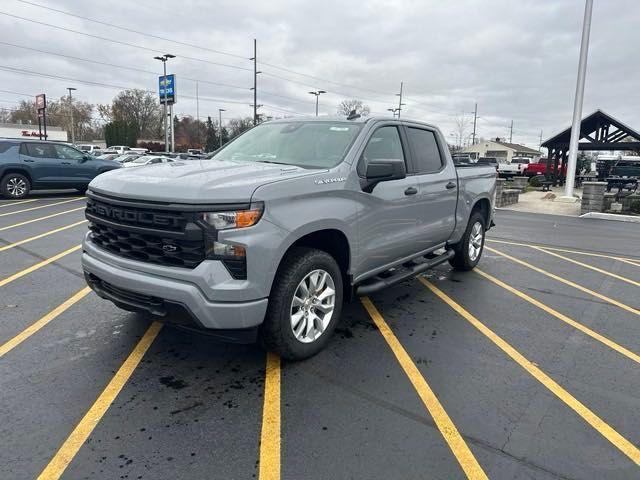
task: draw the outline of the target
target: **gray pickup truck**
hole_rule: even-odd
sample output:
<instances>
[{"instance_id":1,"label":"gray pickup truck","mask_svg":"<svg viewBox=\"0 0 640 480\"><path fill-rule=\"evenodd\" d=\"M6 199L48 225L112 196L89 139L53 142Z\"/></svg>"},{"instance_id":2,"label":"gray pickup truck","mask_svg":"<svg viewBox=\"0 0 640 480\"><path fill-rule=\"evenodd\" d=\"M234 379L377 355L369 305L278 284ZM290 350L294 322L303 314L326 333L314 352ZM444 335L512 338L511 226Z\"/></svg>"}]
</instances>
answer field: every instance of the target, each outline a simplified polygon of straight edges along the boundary
<instances>
[{"instance_id":1,"label":"gray pickup truck","mask_svg":"<svg viewBox=\"0 0 640 480\"><path fill-rule=\"evenodd\" d=\"M456 269L472 270L482 255L485 232L493 223L496 171L492 166L472 165L455 168L444 138L438 128L419 122L381 118L332 119L314 118L267 121L236 138L208 160L177 162L109 172L94 179L89 186L86 216L90 223L83 245L82 264L88 284L100 296L127 310L147 312L188 328L202 329L231 341L255 341L289 359L303 359L316 353L327 343L340 318L343 301L377 291L447 261Z\"/></svg>"}]
</instances>

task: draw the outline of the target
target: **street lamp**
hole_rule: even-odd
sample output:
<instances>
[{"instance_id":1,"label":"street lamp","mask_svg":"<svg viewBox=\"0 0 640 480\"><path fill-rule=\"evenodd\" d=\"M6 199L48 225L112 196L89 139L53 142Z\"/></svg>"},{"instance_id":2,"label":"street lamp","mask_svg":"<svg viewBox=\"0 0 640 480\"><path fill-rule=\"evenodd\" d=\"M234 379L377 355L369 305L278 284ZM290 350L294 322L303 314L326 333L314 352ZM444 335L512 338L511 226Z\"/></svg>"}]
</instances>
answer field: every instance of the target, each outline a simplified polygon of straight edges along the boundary
<instances>
[{"instance_id":1,"label":"street lamp","mask_svg":"<svg viewBox=\"0 0 640 480\"><path fill-rule=\"evenodd\" d=\"M388 108L387 110L392 112L394 119L396 115L397 114L395 113L400 111L400 108Z\"/></svg>"},{"instance_id":2,"label":"street lamp","mask_svg":"<svg viewBox=\"0 0 640 480\"><path fill-rule=\"evenodd\" d=\"M222 112L224 112L227 110L220 108L219 109L219 147L220 149L223 145L222 136Z\"/></svg>"},{"instance_id":3,"label":"street lamp","mask_svg":"<svg viewBox=\"0 0 640 480\"><path fill-rule=\"evenodd\" d=\"M315 91L307 92L310 94L315 95L316 99L315 115L317 118L318 114L318 110L319 96L324 93L328 93L327 92L322 90L319 90Z\"/></svg>"},{"instance_id":4,"label":"street lamp","mask_svg":"<svg viewBox=\"0 0 640 480\"><path fill-rule=\"evenodd\" d=\"M71 141L74 146L75 144L74 122L73 112L72 95L72 91L78 90L76 88L72 87L66 87L69 92L70 115L71 119Z\"/></svg>"},{"instance_id":5,"label":"street lamp","mask_svg":"<svg viewBox=\"0 0 640 480\"><path fill-rule=\"evenodd\" d=\"M166 70L166 64L167 60L171 58L175 58L175 55L170 54L166 54L162 56L157 56L153 58L163 62L163 81L165 82L163 92L163 119L165 143L165 152L168 153L169 149L167 117L167 96L166 79L167 75Z\"/></svg>"}]
</instances>

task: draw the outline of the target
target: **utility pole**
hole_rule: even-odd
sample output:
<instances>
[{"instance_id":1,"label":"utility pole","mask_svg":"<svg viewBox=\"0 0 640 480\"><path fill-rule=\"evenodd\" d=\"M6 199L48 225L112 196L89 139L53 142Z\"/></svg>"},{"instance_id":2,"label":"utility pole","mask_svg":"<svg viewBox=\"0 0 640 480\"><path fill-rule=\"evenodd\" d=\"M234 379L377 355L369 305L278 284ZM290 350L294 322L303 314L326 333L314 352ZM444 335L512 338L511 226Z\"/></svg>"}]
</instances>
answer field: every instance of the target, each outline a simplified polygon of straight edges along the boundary
<instances>
[{"instance_id":1,"label":"utility pole","mask_svg":"<svg viewBox=\"0 0 640 480\"><path fill-rule=\"evenodd\" d=\"M393 118L396 118L396 113L400 110L397 108L388 108L387 110L392 112Z\"/></svg>"},{"instance_id":2,"label":"utility pole","mask_svg":"<svg viewBox=\"0 0 640 480\"><path fill-rule=\"evenodd\" d=\"M197 80L195 85L196 87L196 119L198 122L200 118L199 113L199 91L198 82Z\"/></svg>"},{"instance_id":3,"label":"utility pole","mask_svg":"<svg viewBox=\"0 0 640 480\"><path fill-rule=\"evenodd\" d=\"M406 105L403 102L402 104L403 90L403 83L401 80L400 87L400 93L395 95L399 97L399 101L397 109L397 113L399 119L400 117L402 106ZM394 115L395 117L395 112Z\"/></svg>"},{"instance_id":4,"label":"utility pole","mask_svg":"<svg viewBox=\"0 0 640 480\"><path fill-rule=\"evenodd\" d=\"M582 111L589 44L591 22L593 5L593 0L586 0L585 5L578 71L577 81L575 95L572 125L569 150L569 155L566 174L565 193L559 200L574 202L575 198L573 196L575 177L575 173L577 162L578 145L580 136Z\"/></svg>"},{"instance_id":5,"label":"utility pole","mask_svg":"<svg viewBox=\"0 0 640 480\"><path fill-rule=\"evenodd\" d=\"M539 152L541 149L543 133L543 130L540 131L539 148Z\"/></svg>"},{"instance_id":6,"label":"utility pole","mask_svg":"<svg viewBox=\"0 0 640 480\"><path fill-rule=\"evenodd\" d=\"M513 133L513 121L512 119L510 126L510 132L509 143L512 143Z\"/></svg>"},{"instance_id":7,"label":"utility pole","mask_svg":"<svg viewBox=\"0 0 640 480\"><path fill-rule=\"evenodd\" d=\"M477 102L475 103L474 114L473 130L472 137L472 145L476 145L476 136L477 116L478 106Z\"/></svg>"},{"instance_id":8,"label":"utility pole","mask_svg":"<svg viewBox=\"0 0 640 480\"><path fill-rule=\"evenodd\" d=\"M316 99L315 111L315 115L316 117L318 116L318 112L319 96L324 93L326 93L327 92L322 90L319 90L315 91L307 92L310 94L315 95Z\"/></svg>"},{"instance_id":9,"label":"utility pole","mask_svg":"<svg viewBox=\"0 0 640 480\"><path fill-rule=\"evenodd\" d=\"M219 147L220 149L223 145L222 134L222 112L226 111L225 109L219 108Z\"/></svg>"},{"instance_id":10,"label":"utility pole","mask_svg":"<svg viewBox=\"0 0 640 480\"><path fill-rule=\"evenodd\" d=\"M173 104L171 104L170 107L170 111L169 116L170 120L171 134L170 140L171 144L171 151L175 153L175 123L173 113Z\"/></svg>"},{"instance_id":11,"label":"utility pole","mask_svg":"<svg viewBox=\"0 0 640 480\"><path fill-rule=\"evenodd\" d=\"M167 76L166 69L166 63L169 58L175 58L175 55L169 54L164 54L166 55L153 57L155 59L163 62L163 80L164 84L162 101L163 105L163 117L164 133L165 149L165 153L169 153L169 136L167 118L167 89L166 80Z\"/></svg>"},{"instance_id":12,"label":"utility pole","mask_svg":"<svg viewBox=\"0 0 640 480\"><path fill-rule=\"evenodd\" d=\"M254 56L249 60L253 60L254 70L254 82L252 90L254 95L253 104L253 116L254 126L258 124L258 115L257 110L259 106L257 103L257 75L263 72L257 70L257 42L254 38Z\"/></svg>"},{"instance_id":13,"label":"utility pole","mask_svg":"<svg viewBox=\"0 0 640 480\"><path fill-rule=\"evenodd\" d=\"M71 119L71 142L74 146L75 144L75 140L74 123L73 108L72 91L78 90L76 88L70 87L66 87L69 92L70 117Z\"/></svg>"}]
</instances>

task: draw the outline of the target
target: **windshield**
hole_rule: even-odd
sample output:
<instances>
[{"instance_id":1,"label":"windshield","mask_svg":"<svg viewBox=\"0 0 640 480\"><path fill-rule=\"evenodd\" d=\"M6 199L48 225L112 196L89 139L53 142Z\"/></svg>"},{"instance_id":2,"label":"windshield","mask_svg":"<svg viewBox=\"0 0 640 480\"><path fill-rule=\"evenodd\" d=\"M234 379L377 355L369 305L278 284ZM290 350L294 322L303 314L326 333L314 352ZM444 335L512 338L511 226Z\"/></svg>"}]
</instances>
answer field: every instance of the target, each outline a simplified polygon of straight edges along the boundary
<instances>
[{"instance_id":1,"label":"windshield","mask_svg":"<svg viewBox=\"0 0 640 480\"><path fill-rule=\"evenodd\" d=\"M306 168L329 168L337 165L342 161L347 150L360 130L362 125L343 122L281 122L269 124L263 124L254 128L235 140L213 157L219 160L231 160L248 161L294 165Z\"/></svg>"},{"instance_id":2,"label":"windshield","mask_svg":"<svg viewBox=\"0 0 640 480\"><path fill-rule=\"evenodd\" d=\"M131 160L131 163L145 163L153 159L155 157L141 157Z\"/></svg>"}]
</instances>

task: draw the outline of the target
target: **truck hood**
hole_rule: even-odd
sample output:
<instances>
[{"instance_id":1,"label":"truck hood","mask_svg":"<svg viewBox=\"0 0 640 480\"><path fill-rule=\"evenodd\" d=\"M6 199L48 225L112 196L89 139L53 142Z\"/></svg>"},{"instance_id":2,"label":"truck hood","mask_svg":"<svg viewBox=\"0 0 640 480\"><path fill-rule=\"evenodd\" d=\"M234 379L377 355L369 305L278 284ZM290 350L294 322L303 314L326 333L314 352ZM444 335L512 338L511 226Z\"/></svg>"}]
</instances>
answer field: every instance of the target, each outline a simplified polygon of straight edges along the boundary
<instances>
[{"instance_id":1,"label":"truck hood","mask_svg":"<svg viewBox=\"0 0 640 480\"><path fill-rule=\"evenodd\" d=\"M233 203L250 201L255 190L262 185L288 179L316 174L326 170L310 169L287 165L250 162L211 160L188 160L179 162L113 170L97 176L89 185L90 190L100 193L134 199L179 203Z\"/></svg>"}]
</instances>

